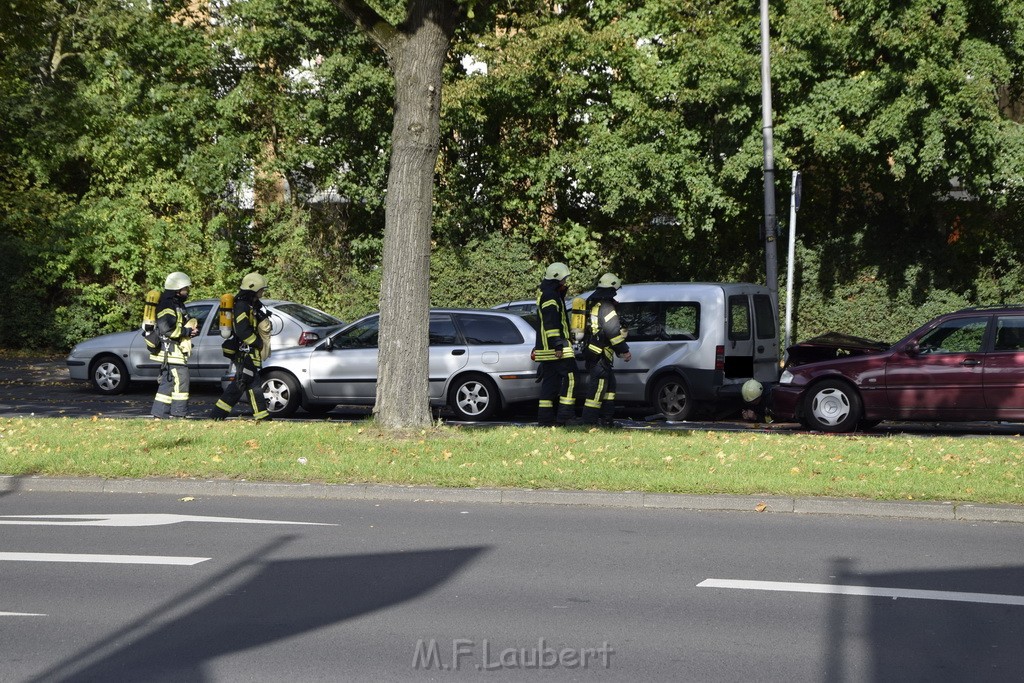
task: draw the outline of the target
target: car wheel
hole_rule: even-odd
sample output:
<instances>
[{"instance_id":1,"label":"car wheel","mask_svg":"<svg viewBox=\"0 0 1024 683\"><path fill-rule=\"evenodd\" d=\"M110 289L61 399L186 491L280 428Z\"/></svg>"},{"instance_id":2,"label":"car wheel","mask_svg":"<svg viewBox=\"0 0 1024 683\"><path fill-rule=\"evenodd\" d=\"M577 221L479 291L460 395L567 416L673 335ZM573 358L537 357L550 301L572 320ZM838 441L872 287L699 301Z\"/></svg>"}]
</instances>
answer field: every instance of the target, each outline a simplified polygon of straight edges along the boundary
<instances>
[{"instance_id":1,"label":"car wheel","mask_svg":"<svg viewBox=\"0 0 1024 683\"><path fill-rule=\"evenodd\" d=\"M273 371L267 374L263 380L263 390L267 403L268 410L271 415L285 417L293 415L301 404L301 391L296 380L291 375L284 372Z\"/></svg>"},{"instance_id":2,"label":"car wheel","mask_svg":"<svg viewBox=\"0 0 1024 683\"><path fill-rule=\"evenodd\" d=\"M477 375L472 375L458 378L453 383L449 392L449 406L459 420L480 421L491 419L497 411L500 403L497 389L492 380L486 377Z\"/></svg>"},{"instance_id":3,"label":"car wheel","mask_svg":"<svg viewBox=\"0 0 1024 683\"><path fill-rule=\"evenodd\" d=\"M862 412L860 398L856 391L847 383L836 380L826 380L812 386L806 396L803 414L805 426L810 429L833 433L854 431L860 421Z\"/></svg>"},{"instance_id":4,"label":"car wheel","mask_svg":"<svg viewBox=\"0 0 1024 683\"><path fill-rule=\"evenodd\" d=\"M655 408L663 414L668 420L681 421L687 420L693 412L694 406L694 401L684 380L674 375L660 379L655 386L653 394Z\"/></svg>"},{"instance_id":5,"label":"car wheel","mask_svg":"<svg viewBox=\"0 0 1024 683\"><path fill-rule=\"evenodd\" d=\"M90 372L90 378L93 388L101 394L120 394L127 390L129 382L129 377L125 363L118 356L104 355L95 361Z\"/></svg>"}]
</instances>

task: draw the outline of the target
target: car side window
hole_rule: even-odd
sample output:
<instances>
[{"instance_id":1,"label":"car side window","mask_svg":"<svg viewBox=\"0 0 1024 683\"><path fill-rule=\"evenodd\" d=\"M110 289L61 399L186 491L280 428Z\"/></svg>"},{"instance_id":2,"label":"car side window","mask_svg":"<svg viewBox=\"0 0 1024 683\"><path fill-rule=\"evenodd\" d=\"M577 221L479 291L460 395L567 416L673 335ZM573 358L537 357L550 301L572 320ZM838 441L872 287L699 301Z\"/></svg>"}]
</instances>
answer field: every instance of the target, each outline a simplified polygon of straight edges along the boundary
<instances>
[{"instance_id":1,"label":"car side window","mask_svg":"<svg viewBox=\"0 0 1024 683\"><path fill-rule=\"evenodd\" d=\"M997 328L994 346L994 351L1017 351L1024 350L1024 316L999 316L997 319Z\"/></svg>"},{"instance_id":2,"label":"car side window","mask_svg":"<svg viewBox=\"0 0 1024 683\"><path fill-rule=\"evenodd\" d=\"M524 338L514 323L509 319L496 315L458 314L457 318L468 345L512 345L524 343Z\"/></svg>"},{"instance_id":3,"label":"car side window","mask_svg":"<svg viewBox=\"0 0 1024 683\"><path fill-rule=\"evenodd\" d=\"M447 314L431 314L429 321L429 344L433 346L455 345L459 343L458 338L458 334L451 316Z\"/></svg>"},{"instance_id":4,"label":"car side window","mask_svg":"<svg viewBox=\"0 0 1024 683\"><path fill-rule=\"evenodd\" d=\"M374 348L378 345L379 325L379 317L375 316L343 331L331 338L330 347L335 349L356 348Z\"/></svg>"},{"instance_id":5,"label":"car side window","mask_svg":"<svg viewBox=\"0 0 1024 683\"><path fill-rule=\"evenodd\" d=\"M988 322L988 317L968 317L944 321L924 335L919 341L920 353L929 355L944 354L977 353L982 349Z\"/></svg>"},{"instance_id":6,"label":"car side window","mask_svg":"<svg viewBox=\"0 0 1024 683\"><path fill-rule=\"evenodd\" d=\"M695 302L627 302L618 304L618 311L621 325L629 330L627 342L652 341L674 341L693 340L699 338L700 305Z\"/></svg>"},{"instance_id":7,"label":"car side window","mask_svg":"<svg viewBox=\"0 0 1024 683\"><path fill-rule=\"evenodd\" d=\"M210 315L212 311L216 311L218 306L207 304L195 304L186 306L186 310L189 316L198 320L198 329L202 329L205 322ZM212 325L206 334L210 335L219 334L219 327L216 325Z\"/></svg>"}]
</instances>

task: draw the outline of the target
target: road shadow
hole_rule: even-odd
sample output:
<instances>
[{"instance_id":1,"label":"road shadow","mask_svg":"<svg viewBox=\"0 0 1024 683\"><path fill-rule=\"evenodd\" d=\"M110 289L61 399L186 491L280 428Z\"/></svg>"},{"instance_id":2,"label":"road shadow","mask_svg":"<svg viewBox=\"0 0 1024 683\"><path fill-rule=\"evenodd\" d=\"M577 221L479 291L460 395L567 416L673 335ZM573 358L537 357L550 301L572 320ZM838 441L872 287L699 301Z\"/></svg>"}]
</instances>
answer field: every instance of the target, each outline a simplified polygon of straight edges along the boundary
<instances>
[{"instance_id":1,"label":"road shadow","mask_svg":"<svg viewBox=\"0 0 1024 683\"><path fill-rule=\"evenodd\" d=\"M1021 680L1024 664L1024 606L923 599L880 597L856 597L836 595L830 598L827 619L829 649L826 653L821 680L838 682L851 680L952 682ZM878 573L857 572L849 561L834 560L832 574L837 585L848 585L1020 596L1024 585L1024 566ZM854 644L865 638L871 661L856 659L853 652Z\"/></svg>"},{"instance_id":2,"label":"road shadow","mask_svg":"<svg viewBox=\"0 0 1024 683\"><path fill-rule=\"evenodd\" d=\"M287 537L221 573L187 595L178 596L161 607L31 680L39 682L130 681L206 681L205 663L215 658L285 639L411 600L446 582L487 549L479 546L461 548L288 560L262 560L268 553L288 541ZM180 607L201 597L198 605L181 613ZM239 575L248 576L238 583Z\"/></svg>"}]
</instances>

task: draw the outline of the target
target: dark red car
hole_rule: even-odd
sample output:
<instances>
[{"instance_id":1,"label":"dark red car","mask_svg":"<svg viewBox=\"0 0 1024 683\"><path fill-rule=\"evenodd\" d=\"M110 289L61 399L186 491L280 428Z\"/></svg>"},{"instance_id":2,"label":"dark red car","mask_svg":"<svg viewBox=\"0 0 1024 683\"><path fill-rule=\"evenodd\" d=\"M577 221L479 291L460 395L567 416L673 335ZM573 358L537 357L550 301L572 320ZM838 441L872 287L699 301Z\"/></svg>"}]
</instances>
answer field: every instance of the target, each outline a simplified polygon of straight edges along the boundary
<instances>
[{"instance_id":1,"label":"dark red car","mask_svg":"<svg viewBox=\"0 0 1024 683\"><path fill-rule=\"evenodd\" d=\"M771 395L773 413L778 421L798 421L808 428L832 433L871 428L883 420L914 421L963 421L986 420L1024 421L1024 307L969 308L937 317L894 345L832 334L805 341L790 348L787 365Z\"/></svg>"}]
</instances>

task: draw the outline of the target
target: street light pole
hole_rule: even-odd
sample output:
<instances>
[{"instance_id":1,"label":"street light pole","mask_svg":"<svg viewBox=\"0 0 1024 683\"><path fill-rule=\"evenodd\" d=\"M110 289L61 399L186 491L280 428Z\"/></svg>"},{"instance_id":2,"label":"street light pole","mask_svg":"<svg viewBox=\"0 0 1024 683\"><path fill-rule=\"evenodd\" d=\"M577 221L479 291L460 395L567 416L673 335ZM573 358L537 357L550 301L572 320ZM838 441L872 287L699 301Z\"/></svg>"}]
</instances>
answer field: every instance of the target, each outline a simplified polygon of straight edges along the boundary
<instances>
[{"instance_id":1,"label":"street light pole","mask_svg":"<svg viewBox=\"0 0 1024 683\"><path fill-rule=\"evenodd\" d=\"M760 0L761 28L761 47L762 107L764 150L764 230L766 269L766 284L770 291L776 310L778 306L778 291L777 234L777 222L775 198L772 103L771 92L769 41L769 23L768 0Z\"/></svg>"}]
</instances>

